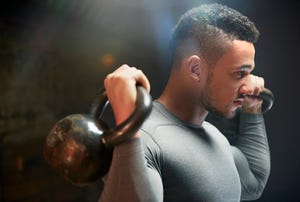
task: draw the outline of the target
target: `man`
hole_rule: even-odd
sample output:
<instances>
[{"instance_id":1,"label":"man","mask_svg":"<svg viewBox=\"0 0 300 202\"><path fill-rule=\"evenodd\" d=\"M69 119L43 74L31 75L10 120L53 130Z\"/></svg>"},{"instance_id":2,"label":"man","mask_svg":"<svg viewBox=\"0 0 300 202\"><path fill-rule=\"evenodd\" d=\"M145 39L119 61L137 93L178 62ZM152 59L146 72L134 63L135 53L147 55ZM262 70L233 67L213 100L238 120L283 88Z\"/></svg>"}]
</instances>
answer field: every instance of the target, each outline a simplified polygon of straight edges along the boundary
<instances>
[{"instance_id":1,"label":"man","mask_svg":"<svg viewBox=\"0 0 300 202\"><path fill-rule=\"evenodd\" d=\"M255 43L259 34L253 23L246 17L234 10L219 4L208 4L190 10L181 17L174 29L171 45L172 57L172 68L168 82L161 96L155 101L150 117L146 120L140 131L131 139L115 147L111 167L104 179L104 188L101 194L100 201L131 201L151 201L200 201L211 202L250 200L259 198L266 184L270 170L270 161L269 150L263 118L261 111L262 101L256 97L264 88L264 79L251 74L254 67ZM150 84L143 72L127 65L123 65L115 71L107 76L104 83L117 124L123 122L134 110L136 95L136 84L141 84L150 92ZM236 110L242 108L238 138L232 146L221 132L204 120L209 112L229 118L234 117Z\"/></svg>"}]
</instances>

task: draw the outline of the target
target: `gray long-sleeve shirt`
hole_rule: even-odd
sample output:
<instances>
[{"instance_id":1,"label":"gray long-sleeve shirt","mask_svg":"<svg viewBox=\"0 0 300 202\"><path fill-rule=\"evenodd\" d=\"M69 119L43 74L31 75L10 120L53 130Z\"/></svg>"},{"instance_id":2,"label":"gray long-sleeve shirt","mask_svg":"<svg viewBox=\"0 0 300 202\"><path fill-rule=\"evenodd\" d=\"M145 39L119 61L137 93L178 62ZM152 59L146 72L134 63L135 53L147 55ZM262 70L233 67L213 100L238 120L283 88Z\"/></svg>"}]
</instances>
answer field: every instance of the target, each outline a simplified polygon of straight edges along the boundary
<instances>
[{"instance_id":1,"label":"gray long-sleeve shirt","mask_svg":"<svg viewBox=\"0 0 300 202\"><path fill-rule=\"evenodd\" d=\"M225 202L256 199L262 193L268 178L270 170L270 156L264 123L262 115L258 115L242 113L240 123L239 136L233 147L220 131L208 122L204 122L201 126L187 124L176 117L172 114L158 102L154 102L154 106L150 116L143 125L141 138L132 139L115 147L111 167L104 181L104 188L99 201L112 202L116 201L129 202L142 201L140 202L173 201L190 202L194 201L217 202Z\"/></svg>"}]
</instances>

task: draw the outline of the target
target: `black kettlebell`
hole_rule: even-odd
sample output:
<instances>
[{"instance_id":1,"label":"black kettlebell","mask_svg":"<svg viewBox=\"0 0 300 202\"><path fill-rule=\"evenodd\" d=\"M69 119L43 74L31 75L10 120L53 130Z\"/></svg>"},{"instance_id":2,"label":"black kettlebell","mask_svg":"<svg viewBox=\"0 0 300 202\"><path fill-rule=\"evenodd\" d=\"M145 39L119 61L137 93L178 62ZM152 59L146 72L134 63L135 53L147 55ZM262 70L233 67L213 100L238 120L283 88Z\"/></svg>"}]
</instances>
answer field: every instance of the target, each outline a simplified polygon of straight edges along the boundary
<instances>
[{"instance_id":1,"label":"black kettlebell","mask_svg":"<svg viewBox=\"0 0 300 202\"><path fill-rule=\"evenodd\" d=\"M259 97L263 100L262 109L262 113L264 113L268 111L272 108L274 100L274 96L272 92L270 92L272 91L266 88L264 88L264 90L257 96Z\"/></svg>"},{"instance_id":2,"label":"black kettlebell","mask_svg":"<svg viewBox=\"0 0 300 202\"><path fill-rule=\"evenodd\" d=\"M143 87L137 86L137 92L136 109L130 117L122 123L114 128L109 128L106 123L102 120L100 118L108 103L108 99L105 90L102 91L93 104L90 114L76 114L70 115L57 122L47 136L44 148L44 156L47 162L62 176L73 184L79 186L84 186L93 183L105 175L108 171L111 163L113 147L127 140L134 135L150 113L152 108L152 101L151 97Z\"/></svg>"},{"instance_id":3,"label":"black kettlebell","mask_svg":"<svg viewBox=\"0 0 300 202\"><path fill-rule=\"evenodd\" d=\"M206 119L209 122L218 128L227 138L231 143L235 143L234 142L238 136L239 124L241 110L237 110L237 112L236 116L230 119L225 118L209 113ZM274 96L272 92L268 89L266 88L257 96L263 100L262 109L262 113L265 113L271 109L273 105L274 100Z\"/></svg>"}]
</instances>

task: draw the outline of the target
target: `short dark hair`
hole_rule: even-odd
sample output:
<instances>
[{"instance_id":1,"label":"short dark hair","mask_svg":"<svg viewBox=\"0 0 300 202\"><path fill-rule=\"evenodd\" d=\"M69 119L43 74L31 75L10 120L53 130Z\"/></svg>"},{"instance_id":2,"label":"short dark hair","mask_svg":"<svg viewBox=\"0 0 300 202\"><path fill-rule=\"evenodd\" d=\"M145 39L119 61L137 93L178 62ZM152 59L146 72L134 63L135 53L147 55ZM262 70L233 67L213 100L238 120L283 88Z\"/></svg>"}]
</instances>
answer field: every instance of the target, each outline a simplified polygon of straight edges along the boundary
<instances>
[{"instance_id":1,"label":"short dark hair","mask_svg":"<svg viewBox=\"0 0 300 202\"><path fill-rule=\"evenodd\" d=\"M213 4L205 4L188 11L180 17L177 23L174 27L170 45L172 60L173 63L182 59L189 54L199 53L202 56L210 63L215 62L224 52L229 42L235 39L248 41L249 42L255 43L259 36L259 32L253 22L248 19L248 18L237 11L224 5L215 3Z\"/></svg>"}]
</instances>

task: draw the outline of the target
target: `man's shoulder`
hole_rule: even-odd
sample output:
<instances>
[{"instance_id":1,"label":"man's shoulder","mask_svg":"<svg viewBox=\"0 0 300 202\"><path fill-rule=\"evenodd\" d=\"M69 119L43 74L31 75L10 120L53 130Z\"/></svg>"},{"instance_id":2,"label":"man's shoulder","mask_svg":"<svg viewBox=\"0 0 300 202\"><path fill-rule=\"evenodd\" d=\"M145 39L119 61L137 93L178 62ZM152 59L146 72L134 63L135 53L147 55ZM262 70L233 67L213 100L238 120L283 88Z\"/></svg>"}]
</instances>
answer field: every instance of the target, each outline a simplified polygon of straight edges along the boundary
<instances>
[{"instance_id":1,"label":"man's shoulder","mask_svg":"<svg viewBox=\"0 0 300 202\"><path fill-rule=\"evenodd\" d=\"M166 117L165 118L157 108L155 105L154 105L150 115L149 116L142 125L141 130L147 133L152 134L154 131L155 133L156 128L162 125L169 123L169 122Z\"/></svg>"}]
</instances>

